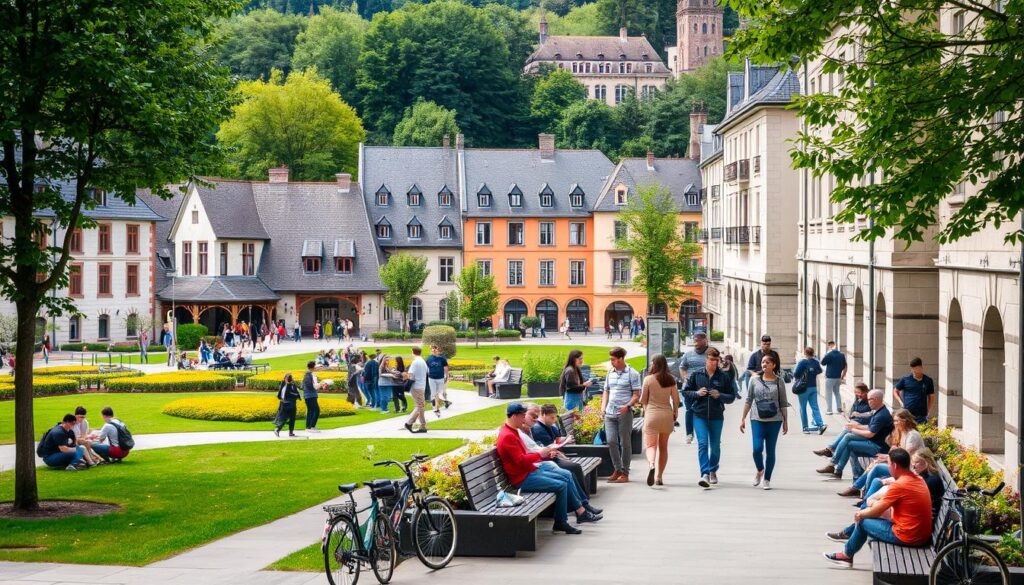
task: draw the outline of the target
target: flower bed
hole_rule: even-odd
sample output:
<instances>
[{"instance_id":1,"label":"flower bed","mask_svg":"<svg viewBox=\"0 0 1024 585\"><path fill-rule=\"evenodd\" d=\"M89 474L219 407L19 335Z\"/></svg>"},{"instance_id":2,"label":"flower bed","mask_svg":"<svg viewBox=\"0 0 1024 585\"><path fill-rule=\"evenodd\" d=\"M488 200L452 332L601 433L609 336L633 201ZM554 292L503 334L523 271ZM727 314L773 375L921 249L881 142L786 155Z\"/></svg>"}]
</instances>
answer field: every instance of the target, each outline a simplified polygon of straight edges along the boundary
<instances>
[{"instance_id":1,"label":"flower bed","mask_svg":"<svg viewBox=\"0 0 1024 585\"><path fill-rule=\"evenodd\" d=\"M462 449L451 454L440 457L423 464L416 479L417 485L429 494L436 495L445 499L454 507L458 509L468 509L468 501L459 469L459 464L494 447L497 436L490 435L478 442L470 442Z\"/></svg>"},{"instance_id":2,"label":"flower bed","mask_svg":"<svg viewBox=\"0 0 1024 585\"><path fill-rule=\"evenodd\" d=\"M577 443L583 445L593 444L595 438L598 432L604 428L604 417L601 411L601 397L597 396L585 405L583 413L576 422L574 428L574 435Z\"/></svg>"},{"instance_id":3,"label":"flower bed","mask_svg":"<svg viewBox=\"0 0 1024 585\"><path fill-rule=\"evenodd\" d=\"M183 418L216 421L236 421L245 422L272 421L275 417L280 403L275 397L239 395L241 396L216 396L187 398L174 401L167 404L161 409L164 414ZM346 401L328 398L319 400L322 418L355 415L356 409L352 404ZM297 417L305 417L306 408L300 400L297 404Z\"/></svg>"},{"instance_id":4,"label":"flower bed","mask_svg":"<svg viewBox=\"0 0 1024 585\"><path fill-rule=\"evenodd\" d=\"M106 382L107 389L116 392L173 392L229 390L235 388L235 379L229 375L221 375L208 372L194 371L180 371L167 373L145 375L141 377L112 379Z\"/></svg>"},{"instance_id":5,"label":"flower bed","mask_svg":"<svg viewBox=\"0 0 1024 585\"><path fill-rule=\"evenodd\" d=\"M282 371L269 371L249 376L244 382L249 389L271 391L277 391L280 387L286 372ZM332 379L333 383L325 392L346 392L347 372L338 370L316 370L316 376L321 382ZM304 372L293 371L293 376L296 384L300 386Z\"/></svg>"},{"instance_id":6,"label":"flower bed","mask_svg":"<svg viewBox=\"0 0 1024 585\"><path fill-rule=\"evenodd\" d=\"M33 378L33 396L43 396L72 393L79 389L79 384L76 380L72 379L53 376L42 376L37 378ZM0 400L14 399L14 381L13 377L7 376L0 380Z\"/></svg>"},{"instance_id":7,"label":"flower bed","mask_svg":"<svg viewBox=\"0 0 1024 585\"><path fill-rule=\"evenodd\" d=\"M146 375L138 370L123 370L106 373L70 374L61 377L74 379L79 382L79 386L85 389L96 387L97 389L105 387L109 380L125 378L140 377Z\"/></svg>"},{"instance_id":8,"label":"flower bed","mask_svg":"<svg viewBox=\"0 0 1024 585\"><path fill-rule=\"evenodd\" d=\"M33 369L33 376L43 376L58 375L60 376L78 374L99 374L99 366L81 365L70 365L68 366L52 366Z\"/></svg>"}]
</instances>

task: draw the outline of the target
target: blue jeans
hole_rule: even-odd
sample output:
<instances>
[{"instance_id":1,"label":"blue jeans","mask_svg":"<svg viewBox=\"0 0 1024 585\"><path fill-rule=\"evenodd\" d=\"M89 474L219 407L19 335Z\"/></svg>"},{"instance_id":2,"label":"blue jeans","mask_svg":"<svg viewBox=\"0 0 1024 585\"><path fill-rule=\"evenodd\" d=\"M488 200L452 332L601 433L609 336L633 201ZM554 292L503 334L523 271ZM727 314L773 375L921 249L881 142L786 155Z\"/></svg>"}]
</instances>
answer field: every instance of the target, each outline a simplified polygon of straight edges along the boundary
<instances>
[{"instance_id":1,"label":"blue jeans","mask_svg":"<svg viewBox=\"0 0 1024 585\"><path fill-rule=\"evenodd\" d=\"M817 388L811 387L798 396L799 400L799 405L802 427L804 431L812 430L817 431L823 424L818 404L818 397ZM814 424L813 428L808 426L807 407L809 406Z\"/></svg>"},{"instance_id":2,"label":"blue jeans","mask_svg":"<svg viewBox=\"0 0 1024 585\"><path fill-rule=\"evenodd\" d=\"M365 405L369 408L373 408L374 404L374 396L368 389L364 381L360 379L356 382L359 389L362 393L364 397Z\"/></svg>"},{"instance_id":3,"label":"blue jeans","mask_svg":"<svg viewBox=\"0 0 1024 585\"><path fill-rule=\"evenodd\" d=\"M564 523L569 519L567 513L570 495L568 483L561 477L545 471L543 467L529 474L518 487L524 492L533 493L553 493L556 497L554 512L555 522ZM578 502L574 509L578 508Z\"/></svg>"},{"instance_id":4,"label":"blue jeans","mask_svg":"<svg viewBox=\"0 0 1024 585\"><path fill-rule=\"evenodd\" d=\"M570 490L570 504L574 498L579 504L571 509L576 510L579 506L589 502L589 499L581 485L580 485L571 471L561 467L556 463L552 461L542 462L541 469L545 469L546 473L557 475L568 482Z\"/></svg>"},{"instance_id":5,"label":"blue jeans","mask_svg":"<svg viewBox=\"0 0 1024 585\"><path fill-rule=\"evenodd\" d=\"M686 435L691 437L694 433L694 418L692 409L693 405L692 401L684 397L683 399L684 411L684 424Z\"/></svg>"},{"instance_id":6,"label":"blue jeans","mask_svg":"<svg viewBox=\"0 0 1024 585\"><path fill-rule=\"evenodd\" d=\"M859 476L864 471L854 457L862 456L867 457L873 457L880 452L880 447L871 440L852 433L850 433L841 441L832 460L835 466L837 473L841 473L849 460L853 459L851 466L855 477Z\"/></svg>"},{"instance_id":7,"label":"blue jeans","mask_svg":"<svg viewBox=\"0 0 1024 585\"><path fill-rule=\"evenodd\" d=\"M306 398L305 403L307 411L305 423L305 429L315 428L319 418L320 410L318 403L318 398Z\"/></svg>"},{"instance_id":8,"label":"blue jeans","mask_svg":"<svg viewBox=\"0 0 1024 585\"><path fill-rule=\"evenodd\" d=\"M698 443L698 456L701 475L717 471L719 467L720 455L720 445L724 419L707 419L700 417L694 417L694 428Z\"/></svg>"},{"instance_id":9,"label":"blue jeans","mask_svg":"<svg viewBox=\"0 0 1024 585\"><path fill-rule=\"evenodd\" d=\"M83 460L84 454L84 447L78 446L74 452L58 452L47 456L43 458L44 463L49 467L63 469L70 465L77 465Z\"/></svg>"},{"instance_id":10,"label":"blue jeans","mask_svg":"<svg viewBox=\"0 0 1024 585\"><path fill-rule=\"evenodd\" d=\"M843 438L850 434L850 432L844 429L837 435L835 439L828 447L830 449L835 453L837 451L838 447L841 442Z\"/></svg>"},{"instance_id":11,"label":"blue jeans","mask_svg":"<svg viewBox=\"0 0 1024 585\"><path fill-rule=\"evenodd\" d=\"M863 489L866 487L871 485L872 480L876 479L880 480L886 478L891 477L891 472L888 464L875 464L872 468L865 473L862 474L854 481L853 486L859 489Z\"/></svg>"},{"instance_id":12,"label":"blue jeans","mask_svg":"<svg viewBox=\"0 0 1024 585\"><path fill-rule=\"evenodd\" d=\"M751 430L753 441L753 457L757 471L764 471L764 480L770 480L776 460L776 447L778 438L782 428L782 421L772 421L766 422L754 420L751 424ZM765 457L762 462L762 453Z\"/></svg>"},{"instance_id":13,"label":"blue jeans","mask_svg":"<svg viewBox=\"0 0 1024 585\"><path fill-rule=\"evenodd\" d=\"M564 395L564 408L569 411L575 410L582 413L585 405L585 399L586 391L581 392L566 392Z\"/></svg>"},{"instance_id":14,"label":"blue jeans","mask_svg":"<svg viewBox=\"0 0 1024 585\"><path fill-rule=\"evenodd\" d=\"M850 535L845 546L845 554L851 558L863 547L869 537L882 542L899 545L906 545L894 535L892 528L892 522L888 520L879 518L865 518L858 524L852 525L852 531L848 526L846 533Z\"/></svg>"}]
</instances>

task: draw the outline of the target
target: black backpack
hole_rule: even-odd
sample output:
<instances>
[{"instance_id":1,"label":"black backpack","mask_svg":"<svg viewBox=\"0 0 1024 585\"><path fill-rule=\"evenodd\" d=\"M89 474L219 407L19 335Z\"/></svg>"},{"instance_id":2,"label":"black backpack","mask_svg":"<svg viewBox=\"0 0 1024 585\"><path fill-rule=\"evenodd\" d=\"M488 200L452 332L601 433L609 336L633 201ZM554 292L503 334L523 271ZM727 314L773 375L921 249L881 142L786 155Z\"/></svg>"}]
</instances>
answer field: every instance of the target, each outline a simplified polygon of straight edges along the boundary
<instances>
[{"instance_id":1,"label":"black backpack","mask_svg":"<svg viewBox=\"0 0 1024 585\"><path fill-rule=\"evenodd\" d=\"M45 457L44 449L46 445L47 440L52 428L46 431L37 446L36 452L37 456L41 458Z\"/></svg>"},{"instance_id":2,"label":"black backpack","mask_svg":"<svg viewBox=\"0 0 1024 585\"><path fill-rule=\"evenodd\" d=\"M135 442L132 435L123 422L117 421L114 425L117 430L119 447L127 452L135 447Z\"/></svg>"}]
</instances>

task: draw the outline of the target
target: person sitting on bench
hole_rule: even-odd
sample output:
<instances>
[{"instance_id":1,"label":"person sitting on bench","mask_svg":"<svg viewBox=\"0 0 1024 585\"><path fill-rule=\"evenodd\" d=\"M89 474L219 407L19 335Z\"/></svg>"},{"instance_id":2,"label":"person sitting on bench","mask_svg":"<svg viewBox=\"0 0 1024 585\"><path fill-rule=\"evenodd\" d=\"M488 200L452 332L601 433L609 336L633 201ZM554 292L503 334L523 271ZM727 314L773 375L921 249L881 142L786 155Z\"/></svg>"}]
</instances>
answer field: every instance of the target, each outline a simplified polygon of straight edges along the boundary
<instances>
[{"instance_id":1,"label":"person sitting on bench","mask_svg":"<svg viewBox=\"0 0 1024 585\"><path fill-rule=\"evenodd\" d=\"M583 532L568 523L568 508L574 509L578 523L595 521L595 516L585 509L575 497L569 486L570 482L562 475L541 464L552 459L555 449L548 447L541 447L537 452L529 452L519 433L524 424L527 411L526 407L518 402L511 402L506 409L507 420L500 430L496 445L496 450L505 473L511 486L528 493L553 493L556 498L554 510L554 521L553 531L560 531L570 534L579 534Z\"/></svg>"},{"instance_id":2,"label":"person sitting on bench","mask_svg":"<svg viewBox=\"0 0 1024 585\"><path fill-rule=\"evenodd\" d=\"M598 520L602 518L603 510L591 506L586 488L587 483L581 464L571 460L563 453L557 450L552 452L552 459L541 464L547 466L554 466L561 475L573 479L570 488L575 491L576 498L582 503L583 507L596 516ZM527 412L523 427L520 431L521 437L528 451L535 452L542 447L550 446L554 440L542 445L535 439L533 434L538 425L542 425L539 421L542 413L542 407L532 403L526 403ZM553 412L547 416L554 418L557 412L553 404L546 404Z\"/></svg>"},{"instance_id":3,"label":"person sitting on bench","mask_svg":"<svg viewBox=\"0 0 1024 585\"><path fill-rule=\"evenodd\" d=\"M834 553L822 553L829 562L848 568L852 567L854 555L863 547L869 537L881 542L910 547L924 546L930 541L932 529L932 499L926 482L911 469L911 455L903 448L893 448L889 453L889 464L894 481L883 498L866 509L857 511L854 515L855 522L839 533L831 533L827 536L834 541L846 541L845 550ZM892 521L881 518L884 513L892 509Z\"/></svg>"},{"instance_id":4,"label":"person sitting on bench","mask_svg":"<svg viewBox=\"0 0 1024 585\"><path fill-rule=\"evenodd\" d=\"M496 390L495 385L498 383L508 382L511 374L511 365L507 359L499 359L496 364L494 369L493 376L487 379L486 382L488 389L488 397L492 398L496 397Z\"/></svg>"}]
</instances>

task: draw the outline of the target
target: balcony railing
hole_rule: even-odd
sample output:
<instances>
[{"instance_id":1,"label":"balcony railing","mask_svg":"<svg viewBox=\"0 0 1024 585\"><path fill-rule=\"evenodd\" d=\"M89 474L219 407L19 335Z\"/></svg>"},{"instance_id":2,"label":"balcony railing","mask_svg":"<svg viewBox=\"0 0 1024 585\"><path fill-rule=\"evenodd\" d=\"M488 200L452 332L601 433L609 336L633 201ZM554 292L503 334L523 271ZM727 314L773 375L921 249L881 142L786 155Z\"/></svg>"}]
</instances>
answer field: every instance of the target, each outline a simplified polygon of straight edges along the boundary
<instances>
[{"instance_id":1,"label":"balcony railing","mask_svg":"<svg viewBox=\"0 0 1024 585\"><path fill-rule=\"evenodd\" d=\"M718 240L722 239L722 235L723 229L721 228L710 228L710 239L714 240Z\"/></svg>"},{"instance_id":2,"label":"balcony railing","mask_svg":"<svg viewBox=\"0 0 1024 585\"><path fill-rule=\"evenodd\" d=\"M761 242L760 226L750 226L750 243L755 244L760 244Z\"/></svg>"},{"instance_id":3,"label":"balcony railing","mask_svg":"<svg viewBox=\"0 0 1024 585\"><path fill-rule=\"evenodd\" d=\"M737 180L738 166L736 162L728 163L724 168L724 181L728 183L734 182Z\"/></svg>"},{"instance_id":4,"label":"balcony railing","mask_svg":"<svg viewBox=\"0 0 1024 585\"><path fill-rule=\"evenodd\" d=\"M713 268L709 270L709 279L712 281L721 281L721 270Z\"/></svg>"},{"instance_id":5,"label":"balcony railing","mask_svg":"<svg viewBox=\"0 0 1024 585\"><path fill-rule=\"evenodd\" d=\"M726 228L726 235L725 242L728 244L741 244L760 243L760 226L735 226Z\"/></svg>"},{"instance_id":6,"label":"balcony railing","mask_svg":"<svg viewBox=\"0 0 1024 585\"><path fill-rule=\"evenodd\" d=\"M720 188L719 185L712 185L711 188L711 196L713 199L717 199L719 195Z\"/></svg>"},{"instance_id":7,"label":"balcony railing","mask_svg":"<svg viewBox=\"0 0 1024 585\"><path fill-rule=\"evenodd\" d=\"M753 159L753 173L756 175L761 172L761 155L756 155Z\"/></svg>"},{"instance_id":8,"label":"balcony railing","mask_svg":"<svg viewBox=\"0 0 1024 585\"><path fill-rule=\"evenodd\" d=\"M742 182L749 181L749 159L742 159L738 161L738 170L739 180Z\"/></svg>"}]
</instances>

